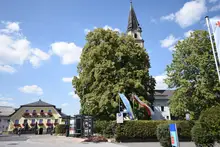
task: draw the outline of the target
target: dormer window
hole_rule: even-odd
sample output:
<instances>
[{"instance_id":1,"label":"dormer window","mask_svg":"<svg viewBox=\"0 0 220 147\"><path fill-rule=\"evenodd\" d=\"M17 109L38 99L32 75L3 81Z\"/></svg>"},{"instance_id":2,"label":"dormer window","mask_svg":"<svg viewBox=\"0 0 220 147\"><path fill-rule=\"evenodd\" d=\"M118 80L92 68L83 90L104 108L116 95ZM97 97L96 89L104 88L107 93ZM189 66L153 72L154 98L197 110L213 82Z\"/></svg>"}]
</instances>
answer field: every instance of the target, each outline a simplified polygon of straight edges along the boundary
<instances>
[{"instance_id":1,"label":"dormer window","mask_svg":"<svg viewBox=\"0 0 220 147\"><path fill-rule=\"evenodd\" d=\"M134 37L135 38L137 38L137 34L135 32Z\"/></svg>"},{"instance_id":2,"label":"dormer window","mask_svg":"<svg viewBox=\"0 0 220 147\"><path fill-rule=\"evenodd\" d=\"M43 110L39 111L42 113L45 111Z\"/></svg>"},{"instance_id":3,"label":"dormer window","mask_svg":"<svg viewBox=\"0 0 220 147\"><path fill-rule=\"evenodd\" d=\"M24 111L27 113L30 111L28 110Z\"/></svg>"}]
</instances>

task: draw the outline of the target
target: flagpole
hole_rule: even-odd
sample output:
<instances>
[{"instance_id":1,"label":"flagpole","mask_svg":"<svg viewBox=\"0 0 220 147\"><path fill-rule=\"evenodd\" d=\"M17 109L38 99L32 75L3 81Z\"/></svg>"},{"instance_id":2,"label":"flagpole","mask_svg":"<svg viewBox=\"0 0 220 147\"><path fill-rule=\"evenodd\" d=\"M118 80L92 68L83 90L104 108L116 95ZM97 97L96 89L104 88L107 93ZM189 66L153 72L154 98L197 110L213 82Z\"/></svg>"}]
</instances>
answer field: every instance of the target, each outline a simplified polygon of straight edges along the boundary
<instances>
[{"instance_id":1,"label":"flagpole","mask_svg":"<svg viewBox=\"0 0 220 147\"><path fill-rule=\"evenodd\" d=\"M218 62L216 58L216 55L214 46L212 36L210 27L209 18L208 16L204 17L206 18L206 22L208 29L209 34L211 43L213 53L216 66L218 77L220 83L220 75L219 71Z\"/></svg>"}]
</instances>

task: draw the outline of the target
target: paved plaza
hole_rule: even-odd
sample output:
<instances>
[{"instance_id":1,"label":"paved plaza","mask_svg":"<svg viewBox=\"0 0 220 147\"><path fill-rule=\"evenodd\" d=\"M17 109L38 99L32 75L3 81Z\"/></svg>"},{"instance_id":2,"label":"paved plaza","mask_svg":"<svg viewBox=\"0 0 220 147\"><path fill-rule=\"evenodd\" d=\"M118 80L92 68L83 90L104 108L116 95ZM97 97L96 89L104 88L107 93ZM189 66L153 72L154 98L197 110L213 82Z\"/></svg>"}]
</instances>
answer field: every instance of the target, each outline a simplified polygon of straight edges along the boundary
<instances>
[{"instance_id":1,"label":"paved plaza","mask_svg":"<svg viewBox=\"0 0 220 147\"><path fill-rule=\"evenodd\" d=\"M43 136L37 135L38 136L32 135L33 136L27 135L23 135L19 136L10 136L0 137L0 147L31 147L29 146L34 147L104 147L102 146L109 147L161 147L159 143L156 142L152 143L83 143L81 142L82 140L78 138L74 138L68 137L59 136L41 135ZM194 147L196 146L192 143L181 143L181 147Z\"/></svg>"}]
</instances>

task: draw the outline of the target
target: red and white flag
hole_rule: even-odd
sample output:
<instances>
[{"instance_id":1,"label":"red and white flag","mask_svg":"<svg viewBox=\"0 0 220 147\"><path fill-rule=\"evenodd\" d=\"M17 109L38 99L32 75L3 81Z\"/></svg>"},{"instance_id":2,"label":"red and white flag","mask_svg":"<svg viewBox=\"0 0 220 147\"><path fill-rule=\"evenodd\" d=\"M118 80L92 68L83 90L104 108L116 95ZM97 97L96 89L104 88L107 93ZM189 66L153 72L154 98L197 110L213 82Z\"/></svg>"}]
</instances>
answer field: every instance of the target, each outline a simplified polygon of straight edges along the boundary
<instances>
[{"instance_id":1,"label":"red and white flag","mask_svg":"<svg viewBox=\"0 0 220 147\"><path fill-rule=\"evenodd\" d=\"M214 37L215 41L216 48L218 56L219 63L220 61L220 17L213 17L215 18L210 18L210 22Z\"/></svg>"}]
</instances>

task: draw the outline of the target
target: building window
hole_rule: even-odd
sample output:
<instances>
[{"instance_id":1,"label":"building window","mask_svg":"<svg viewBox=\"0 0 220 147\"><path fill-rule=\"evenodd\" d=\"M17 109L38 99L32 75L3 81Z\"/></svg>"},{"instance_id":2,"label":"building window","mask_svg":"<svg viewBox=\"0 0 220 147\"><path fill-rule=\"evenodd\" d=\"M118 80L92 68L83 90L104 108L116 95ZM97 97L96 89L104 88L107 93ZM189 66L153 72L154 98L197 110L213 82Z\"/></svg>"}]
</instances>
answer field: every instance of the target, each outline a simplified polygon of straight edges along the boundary
<instances>
[{"instance_id":1,"label":"building window","mask_svg":"<svg viewBox=\"0 0 220 147\"><path fill-rule=\"evenodd\" d=\"M39 124L42 124L43 123L43 119L40 119L39 122Z\"/></svg>"},{"instance_id":2,"label":"building window","mask_svg":"<svg viewBox=\"0 0 220 147\"><path fill-rule=\"evenodd\" d=\"M28 110L24 111L27 113L30 111Z\"/></svg>"},{"instance_id":3,"label":"building window","mask_svg":"<svg viewBox=\"0 0 220 147\"><path fill-rule=\"evenodd\" d=\"M164 106L161 106L161 110L163 113L164 109Z\"/></svg>"},{"instance_id":4,"label":"building window","mask_svg":"<svg viewBox=\"0 0 220 147\"><path fill-rule=\"evenodd\" d=\"M35 122L35 119L32 119L32 124L36 123Z\"/></svg>"},{"instance_id":5,"label":"building window","mask_svg":"<svg viewBox=\"0 0 220 147\"><path fill-rule=\"evenodd\" d=\"M167 120L169 120L169 116L167 116Z\"/></svg>"},{"instance_id":6,"label":"building window","mask_svg":"<svg viewBox=\"0 0 220 147\"><path fill-rule=\"evenodd\" d=\"M0 121L1 123L1 118Z\"/></svg>"},{"instance_id":7,"label":"building window","mask_svg":"<svg viewBox=\"0 0 220 147\"><path fill-rule=\"evenodd\" d=\"M55 119L55 123L58 123L58 119Z\"/></svg>"},{"instance_id":8,"label":"building window","mask_svg":"<svg viewBox=\"0 0 220 147\"><path fill-rule=\"evenodd\" d=\"M15 124L19 124L19 120L15 120Z\"/></svg>"},{"instance_id":9,"label":"building window","mask_svg":"<svg viewBox=\"0 0 220 147\"><path fill-rule=\"evenodd\" d=\"M27 124L28 122L28 120L26 118L24 121L24 124Z\"/></svg>"},{"instance_id":10,"label":"building window","mask_svg":"<svg viewBox=\"0 0 220 147\"><path fill-rule=\"evenodd\" d=\"M36 110L33 110L33 113L36 113Z\"/></svg>"},{"instance_id":11,"label":"building window","mask_svg":"<svg viewBox=\"0 0 220 147\"><path fill-rule=\"evenodd\" d=\"M4 130L4 125L2 127Z\"/></svg>"},{"instance_id":12,"label":"building window","mask_svg":"<svg viewBox=\"0 0 220 147\"><path fill-rule=\"evenodd\" d=\"M135 32L134 37L135 38L137 38L137 34Z\"/></svg>"},{"instance_id":13,"label":"building window","mask_svg":"<svg viewBox=\"0 0 220 147\"><path fill-rule=\"evenodd\" d=\"M53 111L49 110L47 111L50 113Z\"/></svg>"},{"instance_id":14,"label":"building window","mask_svg":"<svg viewBox=\"0 0 220 147\"><path fill-rule=\"evenodd\" d=\"M42 113L45 111L43 110L39 111Z\"/></svg>"},{"instance_id":15,"label":"building window","mask_svg":"<svg viewBox=\"0 0 220 147\"><path fill-rule=\"evenodd\" d=\"M47 119L47 123L50 123L51 121L51 119Z\"/></svg>"}]
</instances>

